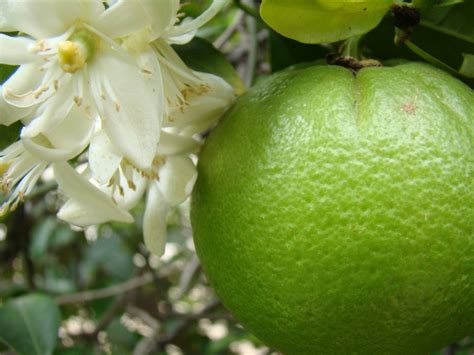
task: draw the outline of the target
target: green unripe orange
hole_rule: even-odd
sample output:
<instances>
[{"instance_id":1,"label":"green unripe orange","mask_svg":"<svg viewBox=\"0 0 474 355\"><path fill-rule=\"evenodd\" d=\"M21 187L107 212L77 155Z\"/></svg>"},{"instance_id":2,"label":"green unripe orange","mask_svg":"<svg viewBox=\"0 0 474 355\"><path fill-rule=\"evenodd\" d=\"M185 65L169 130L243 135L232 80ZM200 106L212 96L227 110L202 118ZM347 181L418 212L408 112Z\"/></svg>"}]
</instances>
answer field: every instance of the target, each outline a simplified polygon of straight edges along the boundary
<instances>
[{"instance_id":1,"label":"green unripe orange","mask_svg":"<svg viewBox=\"0 0 474 355\"><path fill-rule=\"evenodd\" d=\"M472 90L446 73L423 64L412 63L390 68L365 68L356 75L343 67L318 66L275 74L249 91L225 116L206 142L198 165L199 175L193 194L192 219L196 248L204 269L221 300L243 325L263 341L287 354L422 354L435 350L474 332L474 95Z\"/></svg>"}]
</instances>

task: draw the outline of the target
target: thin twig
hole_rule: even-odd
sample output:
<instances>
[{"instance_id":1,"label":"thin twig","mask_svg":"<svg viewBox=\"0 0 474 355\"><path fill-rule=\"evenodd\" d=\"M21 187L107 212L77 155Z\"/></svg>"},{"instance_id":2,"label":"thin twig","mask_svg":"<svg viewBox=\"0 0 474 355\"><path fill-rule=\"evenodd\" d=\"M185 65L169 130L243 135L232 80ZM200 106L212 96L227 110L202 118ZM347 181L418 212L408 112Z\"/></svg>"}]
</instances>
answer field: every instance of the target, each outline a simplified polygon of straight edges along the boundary
<instances>
[{"instance_id":1,"label":"thin twig","mask_svg":"<svg viewBox=\"0 0 474 355\"><path fill-rule=\"evenodd\" d=\"M180 321L180 322L172 331L168 333L163 335L158 341L158 345L161 350L165 345L173 342L179 335L193 325L194 322L200 319L205 317L205 316L213 311L221 305L220 301L216 299L210 302L202 311L195 314L188 315L190 316Z\"/></svg>"},{"instance_id":2,"label":"thin twig","mask_svg":"<svg viewBox=\"0 0 474 355\"><path fill-rule=\"evenodd\" d=\"M128 306L126 311L131 315L139 318L143 321L149 326L155 330L155 331L159 329L160 325L160 324L159 320L152 316L151 314L144 310L136 306L132 305Z\"/></svg>"},{"instance_id":3,"label":"thin twig","mask_svg":"<svg viewBox=\"0 0 474 355\"><path fill-rule=\"evenodd\" d=\"M251 87L253 83L255 75L257 63L257 52L258 48L257 31L257 22L255 18L247 16L245 20L246 20L246 26L249 40L248 40L246 72L245 73L244 81L247 87Z\"/></svg>"},{"instance_id":4,"label":"thin twig","mask_svg":"<svg viewBox=\"0 0 474 355\"><path fill-rule=\"evenodd\" d=\"M244 3L240 0L234 0L234 4L244 12L252 17L256 19L260 19L260 16L258 12L255 8Z\"/></svg>"},{"instance_id":5,"label":"thin twig","mask_svg":"<svg viewBox=\"0 0 474 355\"><path fill-rule=\"evenodd\" d=\"M136 277L129 280L123 283L116 285L100 289L87 291L59 296L56 298L56 302L58 305L62 305L80 302L86 302L118 295L128 292L134 289L139 288L147 284L151 283L154 279L154 275L150 272Z\"/></svg>"},{"instance_id":6,"label":"thin twig","mask_svg":"<svg viewBox=\"0 0 474 355\"><path fill-rule=\"evenodd\" d=\"M160 331L159 327L155 329L154 333L150 338L145 338L136 345L133 355L143 355L154 354L163 349L166 345L171 343L181 334L194 324L198 320L208 316L208 314L214 311L220 304L220 300L213 300L200 312L195 314L187 315L179 321L172 331L169 332L160 336Z\"/></svg>"},{"instance_id":7,"label":"thin twig","mask_svg":"<svg viewBox=\"0 0 474 355\"><path fill-rule=\"evenodd\" d=\"M222 48L222 47L231 37L237 29L239 25L242 21L245 13L242 11L238 11L237 15L234 17L233 21L226 29L213 43L214 47L218 49Z\"/></svg>"},{"instance_id":8,"label":"thin twig","mask_svg":"<svg viewBox=\"0 0 474 355\"><path fill-rule=\"evenodd\" d=\"M125 306L128 301L127 294L123 294L115 301L112 304L105 312L101 319L99 321L92 335L95 339L100 331L104 330L115 317L118 312Z\"/></svg>"},{"instance_id":9,"label":"thin twig","mask_svg":"<svg viewBox=\"0 0 474 355\"><path fill-rule=\"evenodd\" d=\"M180 278L178 286L179 290L173 300L179 300L189 289L194 276L200 268L200 264L199 260L195 254L194 254L192 258L186 266L183 271Z\"/></svg>"}]
</instances>

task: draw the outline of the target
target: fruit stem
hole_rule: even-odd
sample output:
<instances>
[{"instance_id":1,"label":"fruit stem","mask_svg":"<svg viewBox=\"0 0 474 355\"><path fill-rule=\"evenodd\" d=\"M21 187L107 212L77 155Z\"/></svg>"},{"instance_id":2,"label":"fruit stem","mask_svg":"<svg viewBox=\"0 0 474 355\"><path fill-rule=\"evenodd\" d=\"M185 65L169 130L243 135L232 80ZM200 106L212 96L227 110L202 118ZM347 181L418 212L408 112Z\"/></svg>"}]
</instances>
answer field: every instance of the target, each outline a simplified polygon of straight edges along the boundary
<instances>
[{"instance_id":1,"label":"fruit stem","mask_svg":"<svg viewBox=\"0 0 474 355\"><path fill-rule=\"evenodd\" d=\"M344 42L341 47L340 51L342 56L346 56L354 58L358 60L362 59L361 47L362 41L363 36L361 35L357 36L351 37L345 41Z\"/></svg>"}]
</instances>

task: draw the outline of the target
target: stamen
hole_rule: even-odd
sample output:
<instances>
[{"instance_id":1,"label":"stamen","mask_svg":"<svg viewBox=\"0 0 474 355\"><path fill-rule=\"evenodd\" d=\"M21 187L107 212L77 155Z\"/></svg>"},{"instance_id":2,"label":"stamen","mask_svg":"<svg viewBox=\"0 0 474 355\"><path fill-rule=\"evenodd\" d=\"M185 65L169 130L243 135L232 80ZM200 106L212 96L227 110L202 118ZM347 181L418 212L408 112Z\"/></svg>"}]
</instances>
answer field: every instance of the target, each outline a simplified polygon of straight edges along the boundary
<instances>
[{"instance_id":1,"label":"stamen","mask_svg":"<svg viewBox=\"0 0 474 355\"><path fill-rule=\"evenodd\" d=\"M45 86L43 86L38 89L34 92L34 98L37 99L43 94L49 90L49 86L47 85Z\"/></svg>"},{"instance_id":2,"label":"stamen","mask_svg":"<svg viewBox=\"0 0 474 355\"><path fill-rule=\"evenodd\" d=\"M83 98L78 96L74 96L73 100L78 107L80 107L82 105L83 99Z\"/></svg>"},{"instance_id":3,"label":"stamen","mask_svg":"<svg viewBox=\"0 0 474 355\"><path fill-rule=\"evenodd\" d=\"M134 181L128 180L127 181L128 186L131 190L136 191L136 185L132 182Z\"/></svg>"}]
</instances>

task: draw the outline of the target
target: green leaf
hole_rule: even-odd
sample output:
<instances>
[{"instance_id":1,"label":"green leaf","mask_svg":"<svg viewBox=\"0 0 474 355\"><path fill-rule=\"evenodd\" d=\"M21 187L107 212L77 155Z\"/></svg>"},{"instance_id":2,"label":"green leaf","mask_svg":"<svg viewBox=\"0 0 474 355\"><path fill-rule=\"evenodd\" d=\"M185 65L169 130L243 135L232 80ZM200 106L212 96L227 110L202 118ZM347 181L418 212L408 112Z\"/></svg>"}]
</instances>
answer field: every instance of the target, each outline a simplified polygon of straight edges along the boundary
<instances>
[{"instance_id":1,"label":"green leaf","mask_svg":"<svg viewBox=\"0 0 474 355\"><path fill-rule=\"evenodd\" d=\"M55 217L50 217L38 223L33 227L32 236L33 237L30 245L29 252L31 259L36 262L40 260L47 252L51 237L54 231L57 226L57 221Z\"/></svg>"},{"instance_id":2,"label":"green leaf","mask_svg":"<svg viewBox=\"0 0 474 355\"><path fill-rule=\"evenodd\" d=\"M8 301L0 309L0 339L20 354L31 355L46 355L52 353L56 345L57 335L60 324L60 312L58 307L51 298L38 294L31 294Z\"/></svg>"},{"instance_id":3,"label":"green leaf","mask_svg":"<svg viewBox=\"0 0 474 355\"><path fill-rule=\"evenodd\" d=\"M470 54L464 54L464 60L462 65L459 71L463 76L470 78L474 78L474 55Z\"/></svg>"},{"instance_id":4,"label":"green leaf","mask_svg":"<svg viewBox=\"0 0 474 355\"><path fill-rule=\"evenodd\" d=\"M78 344L70 348L67 348L57 349L54 354L57 355L81 355L99 354L103 353L99 351L98 347L98 345L96 349L93 345Z\"/></svg>"},{"instance_id":5,"label":"green leaf","mask_svg":"<svg viewBox=\"0 0 474 355\"><path fill-rule=\"evenodd\" d=\"M432 30L466 42L474 45L474 22L471 17L474 13L474 1L471 0L448 8L432 8L422 13L421 26L425 27Z\"/></svg>"},{"instance_id":6,"label":"green leaf","mask_svg":"<svg viewBox=\"0 0 474 355\"><path fill-rule=\"evenodd\" d=\"M409 49L413 50L412 51L431 64L440 68L448 72L453 75L457 75L458 73L457 71L446 64L435 57L434 57L420 48L410 41L406 41L405 43Z\"/></svg>"},{"instance_id":7,"label":"green leaf","mask_svg":"<svg viewBox=\"0 0 474 355\"><path fill-rule=\"evenodd\" d=\"M0 83L4 83L16 69L17 68L16 66L4 65L0 65Z\"/></svg>"},{"instance_id":8,"label":"green leaf","mask_svg":"<svg viewBox=\"0 0 474 355\"><path fill-rule=\"evenodd\" d=\"M419 28L416 29L411 39L407 44L412 51L431 63L445 69L455 75L467 78L472 78L472 73L469 69L472 65L472 59L468 59L474 55L474 21L472 21L472 14L474 14L474 1L469 1L450 7L432 8L422 13L422 20ZM458 72L457 68L462 68Z\"/></svg>"},{"instance_id":9,"label":"green leaf","mask_svg":"<svg viewBox=\"0 0 474 355\"><path fill-rule=\"evenodd\" d=\"M214 47L211 43L204 39L196 37L187 45L174 46L174 48L183 61L191 68L194 70L210 73L220 76L225 80L233 87L236 94L241 95L245 90L245 86L242 80L236 71L221 52Z\"/></svg>"},{"instance_id":10,"label":"green leaf","mask_svg":"<svg viewBox=\"0 0 474 355\"><path fill-rule=\"evenodd\" d=\"M8 146L17 141L20 136L20 132L22 126L20 122L16 122L10 126L6 126L0 125L0 151L4 149Z\"/></svg>"},{"instance_id":11,"label":"green leaf","mask_svg":"<svg viewBox=\"0 0 474 355\"><path fill-rule=\"evenodd\" d=\"M402 58L412 60L425 60L452 73L458 76L469 85L474 86L474 81L457 69L462 68L464 61L464 55L474 55L474 21L470 18L474 11L474 1L470 1L450 7L443 7L433 8L422 13L422 23L414 29L410 39L411 45L411 50L405 45L395 46L393 39L395 34L393 19L387 16L379 26L364 37L364 56L375 58L383 61L395 58Z\"/></svg>"},{"instance_id":12,"label":"green leaf","mask_svg":"<svg viewBox=\"0 0 474 355\"><path fill-rule=\"evenodd\" d=\"M0 151L2 150L14 142L19 138L21 128L21 124L18 122L8 127L0 125ZM17 67L15 66L4 65L0 65L0 83L4 83L11 75L15 71Z\"/></svg>"},{"instance_id":13,"label":"green leaf","mask_svg":"<svg viewBox=\"0 0 474 355\"><path fill-rule=\"evenodd\" d=\"M133 276L135 272L135 266L133 262L133 253L132 251L117 234L113 234L110 238L100 238L94 243L88 246L81 260L81 272L84 282L91 281L93 278L95 273L100 269L106 272L108 276L107 281L120 280L126 280Z\"/></svg>"},{"instance_id":14,"label":"green leaf","mask_svg":"<svg viewBox=\"0 0 474 355\"><path fill-rule=\"evenodd\" d=\"M139 336L135 333L130 332L122 323L118 317L111 321L107 328L106 327L107 338L113 346L120 346L123 348L131 350L136 344L139 338Z\"/></svg>"},{"instance_id":15,"label":"green leaf","mask_svg":"<svg viewBox=\"0 0 474 355\"><path fill-rule=\"evenodd\" d=\"M277 32L287 37L306 43L334 42L366 33L378 25L392 4L392 0L361 0L357 1L345 0L263 0L260 12L264 21Z\"/></svg>"},{"instance_id":16,"label":"green leaf","mask_svg":"<svg viewBox=\"0 0 474 355\"><path fill-rule=\"evenodd\" d=\"M270 62L272 72L275 72L296 64L308 62L312 62L319 59L324 58L331 52L331 48L316 44L305 44L286 38L271 30L270 29L269 34Z\"/></svg>"}]
</instances>

